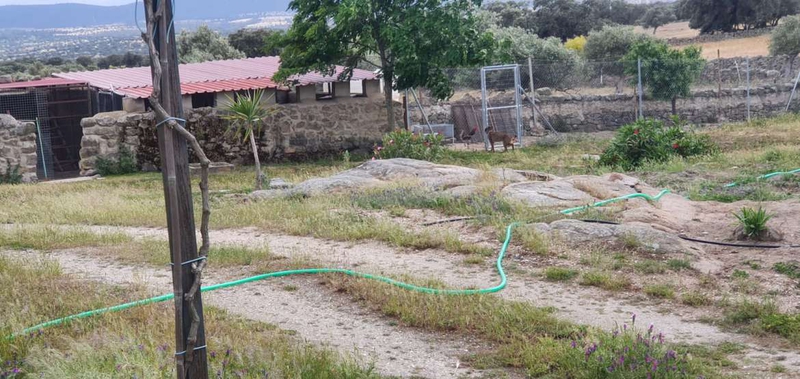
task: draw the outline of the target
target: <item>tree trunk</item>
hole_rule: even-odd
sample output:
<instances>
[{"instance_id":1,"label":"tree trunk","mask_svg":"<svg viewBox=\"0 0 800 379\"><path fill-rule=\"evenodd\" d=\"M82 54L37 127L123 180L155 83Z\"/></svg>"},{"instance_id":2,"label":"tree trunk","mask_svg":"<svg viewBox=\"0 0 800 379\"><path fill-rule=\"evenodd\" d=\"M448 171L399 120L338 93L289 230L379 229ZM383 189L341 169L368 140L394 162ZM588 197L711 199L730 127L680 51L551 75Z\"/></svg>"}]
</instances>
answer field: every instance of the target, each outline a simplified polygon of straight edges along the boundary
<instances>
[{"instance_id":1,"label":"tree trunk","mask_svg":"<svg viewBox=\"0 0 800 379\"><path fill-rule=\"evenodd\" d=\"M263 182L263 174L261 170L260 160L258 154L258 150L254 134L254 131L251 130L249 138L250 140L252 150L254 155L256 174L255 190L262 190Z\"/></svg>"},{"instance_id":2,"label":"tree trunk","mask_svg":"<svg viewBox=\"0 0 800 379\"><path fill-rule=\"evenodd\" d=\"M384 86L385 105L387 112L387 118L389 130L392 131L396 128L394 116L394 104L392 96L393 95L392 82L392 77L391 73L384 72L384 78L383 76Z\"/></svg>"},{"instance_id":3,"label":"tree trunk","mask_svg":"<svg viewBox=\"0 0 800 379\"><path fill-rule=\"evenodd\" d=\"M653 29L653 33L654 37L656 35L657 27L654 27Z\"/></svg>"},{"instance_id":4,"label":"tree trunk","mask_svg":"<svg viewBox=\"0 0 800 379\"><path fill-rule=\"evenodd\" d=\"M676 102L677 99L674 95L671 100L672 114L673 115L677 115Z\"/></svg>"}]
</instances>

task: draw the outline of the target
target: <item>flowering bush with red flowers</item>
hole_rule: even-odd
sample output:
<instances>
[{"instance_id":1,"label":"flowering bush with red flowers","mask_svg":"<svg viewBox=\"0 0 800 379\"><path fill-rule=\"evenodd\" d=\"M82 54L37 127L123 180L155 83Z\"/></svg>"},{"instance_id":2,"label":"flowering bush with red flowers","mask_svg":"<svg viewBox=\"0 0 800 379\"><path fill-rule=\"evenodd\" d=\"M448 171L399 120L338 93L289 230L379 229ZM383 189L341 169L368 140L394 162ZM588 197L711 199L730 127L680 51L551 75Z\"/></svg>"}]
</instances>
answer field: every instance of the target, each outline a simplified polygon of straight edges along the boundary
<instances>
[{"instance_id":1,"label":"flowering bush with red flowers","mask_svg":"<svg viewBox=\"0 0 800 379\"><path fill-rule=\"evenodd\" d=\"M687 157L712 154L716 152L717 148L707 135L700 135L688 130L685 124L675 117L672 126L665 126L662 121L653 119L643 119L624 126L620 128L611 144L601 156L600 164L608 166L616 166L626 170L634 170L645 162L663 162L668 160L673 156Z\"/></svg>"},{"instance_id":2,"label":"flowering bush with red flowers","mask_svg":"<svg viewBox=\"0 0 800 379\"><path fill-rule=\"evenodd\" d=\"M383 137L381 145L376 145L373 150L373 159L407 158L432 161L440 158L444 151L442 135L416 135L407 130L397 129L387 134Z\"/></svg>"}]
</instances>

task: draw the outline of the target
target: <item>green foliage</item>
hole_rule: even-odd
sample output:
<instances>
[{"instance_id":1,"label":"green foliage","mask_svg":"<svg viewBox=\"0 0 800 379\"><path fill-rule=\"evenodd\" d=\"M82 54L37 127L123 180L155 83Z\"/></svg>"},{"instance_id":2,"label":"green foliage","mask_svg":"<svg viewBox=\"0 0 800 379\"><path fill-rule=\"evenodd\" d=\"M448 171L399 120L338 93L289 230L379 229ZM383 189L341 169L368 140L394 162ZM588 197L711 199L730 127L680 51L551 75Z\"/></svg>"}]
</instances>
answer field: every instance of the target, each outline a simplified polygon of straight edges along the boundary
<instances>
[{"instance_id":1,"label":"green foliage","mask_svg":"<svg viewBox=\"0 0 800 379\"><path fill-rule=\"evenodd\" d=\"M761 325L764 330L782 336L791 340L796 343L800 342L800 314L769 313L761 317Z\"/></svg>"},{"instance_id":2,"label":"green foliage","mask_svg":"<svg viewBox=\"0 0 800 379\"><path fill-rule=\"evenodd\" d=\"M702 34L718 32L729 32L739 29L752 29L778 25L778 21L785 16L797 13L800 9L797 0L682 0L678 6L678 13L682 16L689 19L691 28L700 30Z\"/></svg>"},{"instance_id":3,"label":"green foliage","mask_svg":"<svg viewBox=\"0 0 800 379\"><path fill-rule=\"evenodd\" d=\"M695 307L708 305L711 303L711 299L706 295L700 292L694 291L692 292L686 292L681 295L681 303L690 306Z\"/></svg>"},{"instance_id":4,"label":"green foliage","mask_svg":"<svg viewBox=\"0 0 800 379\"><path fill-rule=\"evenodd\" d=\"M511 27L507 28L492 29L492 33L497 40L498 48L496 55L499 61L506 62L521 62L526 60L530 57L535 57L536 62L533 77L538 86L565 89L572 86L568 79L578 71L582 63L579 55L576 51L566 48L559 38L541 38L520 28Z\"/></svg>"},{"instance_id":5,"label":"green foliage","mask_svg":"<svg viewBox=\"0 0 800 379\"><path fill-rule=\"evenodd\" d=\"M602 69L606 75L623 75L623 65L618 62L629 51L631 46L636 42L651 38L645 34L635 32L633 27L629 26L613 25L606 25L601 28L589 32L584 50L584 56L588 61L602 62Z\"/></svg>"},{"instance_id":6,"label":"green foliage","mask_svg":"<svg viewBox=\"0 0 800 379\"><path fill-rule=\"evenodd\" d=\"M345 77L370 54L377 54L385 85L400 90L416 87L427 87L434 97L441 99L451 97L453 90L443 69L451 67L472 66L487 63L493 54L494 41L490 34L478 30L475 15L476 8L474 0L421 0L410 3L404 0L391 0L376 2L368 0L356 0L336 2L321 2L317 0L292 0L289 5L290 10L295 12L293 23L286 36L281 68L275 79L282 82L292 75L316 71L333 74L335 64L342 64L347 68L341 75ZM386 93L387 108L392 108L391 93ZM390 111L387 117L391 126L395 124Z\"/></svg>"},{"instance_id":7,"label":"green foliage","mask_svg":"<svg viewBox=\"0 0 800 379\"><path fill-rule=\"evenodd\" d=\"M750 274L745 271L737 269L735 269L733 273L731 275L732 278L739 279L745 279L749 278Z\"/></svg>"},{"instance_id":8,"label":"green foliage","mask_svg":"<svg viewBox=\"0 0 800 379\"><path fill-rule=\"evenodd\" d=\"M637 60L641 59L641 66L642 84L650 96L657 100L672 100L673 115L676 113L675 102L677 97L684 97L690 94L691 86L699 77L705 65L705 61L701 55L701 48L690 46L682 50L669 47L666 42L650 39L635 42L623 59L625 63L625 73L632 78L632 83L637 84L638 73Z\"/></svg>"},{"instance_id":9,"label":"green foliage","mask_svg":"<svg viewBox=\"0 0 800 379\"><path fill-rule=\"evenodd\" d=\"M742 229L742 233L748 238L758 240L768 231L767 223L772 217L772 215L767 214L766 210L760 207L757 210L749 207L744 207L737 213L733 213L739 222Z\"/></svg>"},{"instance_id":10,"label":"green foliage","mask_svg":"<svg viewBox=\"0 0 800 379\"><path fill-rule=\"evenodd\" d=\"M578 53L582 53L584 51L587 40L586 37L581 35L574 38L568 40L564 43L564 47L568 49L572 50Z\"/></svg>"},{"instance_id":11,"label":"green foliage","mask_svg":"<svg viewBox=\"0 0 800 379\"><path fill-rule=\"evenodd\" d=\"M261 29L243 28L233 33L228 36L228 42L233 48L242 52L249 58L267 56L276 56L281 53L280 40L285 33L279 30Z\"/></svg>"},{"instance_id":12,"label":"green foliage","mask_svg":"<svg viewBox=\"0 0 800 379\"><path fill-rule=\"evenodd\" d=\"M431 161L441 158L444 151L443 142L443 137L440 135L416 135L409 131L400 129L396 130L387 134L383 137L382 146L376 146L373 151L374 155L372 159L410 158Z\"/></svg>"},{"instance_id":13,"label":"green foliage","mask_svg":"<svg viewBox=\"0 0 800 379\"><path fill-rule=\"evenodd\" d=\"M549 267L544 270L544 275L547 280L554 281L568 281L579 275L577 270L561 267Z\"/></svg>"},{"instance_id":14,"label":"green foliage","mask_svg":"<svg viewBox=\"0 0 800 379\"><path fill-rule=\"evenodd\" d=\"M0 184L18 184L22 183L22 176L20 173L20 165L11 166L10 163L7 163L4 172L0 176Z\"/></svg>"},{"instance_id":15,"label":"green foliage","mask_svg":"<svg viewBox=\"0 0 800 379\"><path fill-rule=\"evenodd\" d=\"M788 55L795 58L800 52L800 16L789 16L791 17L786 17L782 23L778 25L772 33L769 49L770 55Z\"/></svg>"},{"instance_id":16,"label":"green foliage","mask_svg":"<svg viewBox=\"0 0 800 379\"><path fill-rule=\"evenodd\" d=\"M687 157L712 154L718 150L707 135L698 135L689 131L685 131L680 123L670 127L665 127L662 121L651 119L643 119L622 127L618 130L615 137L609 146L602 154L599 163L605 166L617 166L627 170L632 170L647 162L666 162L673 156Z\"/></svg>"},{"instance_id":17,"label":"green foliage","mask_svg":"<svg viewBox=\"0 0 800 379\"><path fill-rule=\"evenodd\" d=\"M135 154L125 147L121 147L119 152L116 158L112 157L98 157L96 161L96 171L102 176L109 176L124 175L138 172L139 168L137 163Z\"/></svg>"},{"instance_id":18,"label":"green foliage","mask_svg":"<svg viewBox=\"0 0 800 379\"><path fill-rule=\"evenodd\" d=\"M177 39L178 51L178 55L181 63L194 63L217 60L236 59L245 58L245 54L231 46L227 39L211 29L206 25L202 25L195 31L182 30Z\"/></svg>"},{"instance_id":19,"label":"green foliage","mask_svg":"<svg viewBox=\"0 0 800 379\"><path fill-rule=\"evenodd\" d=\"M644 29L652 28L655 36L657 28L669 23L675 21L676 17L672 9L668 6L653 6L646 11L639 23Z\"/></svg>"},{"instance_id":20,"label":"green foliage","mask_svg":"<svg viewBox=\"0 0 800 379\"><path fill-rule=\"evenodd\" d=\"M260 136L264 118L269 114L269 110L262 106L262 102L264 93L262 89L256 91L237 94L235 99L228 97L228 101L227 114L223 116L226 120L230 121L229 132L241 138L242 140L247 139L254 133ZM267 100L273 96L271 95Z\"/></svg>"}]
</instances>

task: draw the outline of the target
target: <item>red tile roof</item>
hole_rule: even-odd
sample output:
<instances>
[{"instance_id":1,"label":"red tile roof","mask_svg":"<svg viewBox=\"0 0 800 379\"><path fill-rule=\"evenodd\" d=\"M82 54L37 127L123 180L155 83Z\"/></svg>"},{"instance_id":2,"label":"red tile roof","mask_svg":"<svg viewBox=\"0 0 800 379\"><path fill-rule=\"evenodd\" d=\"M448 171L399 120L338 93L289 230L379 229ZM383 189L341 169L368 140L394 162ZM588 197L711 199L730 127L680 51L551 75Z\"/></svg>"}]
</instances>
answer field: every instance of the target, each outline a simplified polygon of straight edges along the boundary
<instances>
[{"instance_id":1,"label":"red tile roof","mask_svg":"<svg viewBox=\"0 0 800 379\"><path fill-rule=\"evenodd\" d=\"M45 79L30 81L18 82L4 83L0 84L0 90L7 89L21 89L43 87L62 86L87 85L86 81L75 80L59 78L43 78Z\"/></svg>"},{"instance_id":2,"label":"red tile roof","mask_svg":"<svg viewBox=\"0 0 800 379\"><path fill-rule=\"evenodd\" d=\"M271 80L280 67L279 57L261 57L245 59L216 61L180 65L179 70L183 95L198 93L234 91L262 88L276 88L280 86ZM112 69L87 72L58 73L53 75L60 78L85 81L92 86L130 97L141 98L148 97L152 90L151 73L149 67ZM312 73L292 78L298 85L305 85L338 81L338 75L345 69L338 65L334 76L324 76L318 73ZM351 80L376 79L376 75L369 71L355 69Z\"/></svg>"}]
</instances>

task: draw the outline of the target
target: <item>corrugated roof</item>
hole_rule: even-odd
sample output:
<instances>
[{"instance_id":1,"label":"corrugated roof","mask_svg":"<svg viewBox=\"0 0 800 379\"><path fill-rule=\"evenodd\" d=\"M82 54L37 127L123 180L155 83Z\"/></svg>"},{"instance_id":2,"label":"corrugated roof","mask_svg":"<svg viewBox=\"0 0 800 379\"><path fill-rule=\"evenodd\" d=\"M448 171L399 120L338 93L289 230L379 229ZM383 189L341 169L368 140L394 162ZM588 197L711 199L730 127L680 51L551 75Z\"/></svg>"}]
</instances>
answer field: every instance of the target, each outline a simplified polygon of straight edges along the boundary
<instances>
[{"instance_id":1,"label":"corrugated roof","mask_svg":"<svg viewBox=\"0 0 800 379\"><path fill-rule=\"evenodd\" d=\"M200 93L229 92L270 88L275 88L279 87L271 80L266 78L259 78L255 79L243 79L223 80L208 82L185 83L181 85L181 90L183 95L190 95ZM116 89L115 92L121 95L134 98L145 98L149 97L152 91L152 86L136 87Z\"/></svg>"},{"instance_id":2,"label":"corrugated roof","mask_svg":"<svg viewBox=\"0 0 800 379\"><path fill-rule=\"evenodd\" d=\"M253 89L254 81L242 82L242 80L260 80L266 86L257 88L275 88L279 87L271 80L280 67L280 57L260 57L244 59L216 61L179 65L182 93L186 95L205 92L218 92L236 90ZM151 73L149 67L112 69L87 72L58 73L53 75L60 78L89 82L91 86L133 97L147 97L151 91ZM305 85L337 81L339 75L345 68L337 65L336 73L332 76L324 76L318 73L312 73L292 78L299 85ZM376 75L369 71L355 69L351 80L376 79ZM236 86L237 81L242 87ZM145 91L147 95L141 96Z\"/></svg>"},{"instance_id":3,"label":"corrugated roof","mask_svg":"<svg viewBox=\"0 0 800 379\"><path fill-rule=\"evenodd\" d=\"M86 81L66 79L62 78L43 78L45 79L38 80L19 82L4 83L0 84L0 89L21 89L43 87L61 86L82 85L87 85Z\"/></svg>"}]
</instances>

